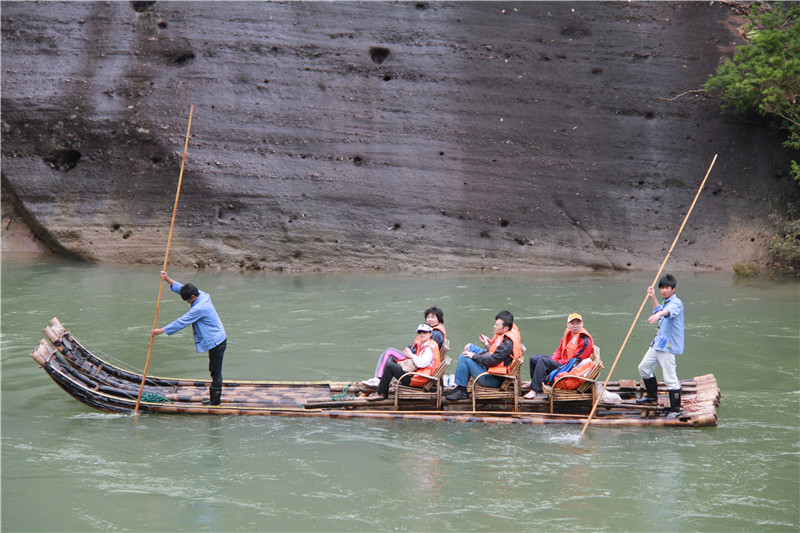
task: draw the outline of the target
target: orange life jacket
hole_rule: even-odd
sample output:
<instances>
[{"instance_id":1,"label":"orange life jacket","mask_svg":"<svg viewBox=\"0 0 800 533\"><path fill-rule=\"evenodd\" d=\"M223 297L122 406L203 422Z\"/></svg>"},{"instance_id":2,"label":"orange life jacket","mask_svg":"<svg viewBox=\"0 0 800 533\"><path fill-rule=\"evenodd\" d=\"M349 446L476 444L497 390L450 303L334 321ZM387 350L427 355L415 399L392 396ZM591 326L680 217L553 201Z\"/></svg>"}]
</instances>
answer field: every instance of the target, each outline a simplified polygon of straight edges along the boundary
<instances>
[{"instance_id":1,"label":"orange life jacket","mask_svg":"<svg viewBox=\"0 0 800 533\"><path fill-rule=\"evenodd\" d=\"M555 377L554 381L558 380L559 377L563 377L564 375L588 377L597 365L592 359L584 359L569 371L560 373ZM572 390L576 389L586 381L574 378L566 378L556 384L556 387L568 390Z\"/></svg>"},{"instance_id":2,"label":"orange life jacket","mask_svg":"<svg viewBox=\"0 0 800 533\"><path fill-rule=\"evenodd\" d=\"M488 349L489 353L494 353L496 349L501 345L505 337L511 340L513 345L512 352L512 361L522 357L521 340L521 335L516 324L513 324L510 330L500 335L495 335L492 340ZM508 368L503 361L492 367L488 368L488 372L495 374L508 374L507 370Z\"/></svg>"},{"instance_id":3,"label":"orange life jacket","mask_svg":"<svg viewBox=\"0 0 800 533\"><path fill-rule=\"evenodd\" d=\"M427 375L432 375L438 368L440 364L440 357L438 344L430 338L426 343L422 344L417 336L414 343L414 347L416 348L416 355L420 355L424 347L430 347L433 352L433 358L430 364L423 368L418 368L416 372ZM423 387L428 381L428 380L419 376L411 376L410 385L416 387Z\"/></svg>"},{"instance_id":4,"label":"orange life jacket","mask_svg":"<svg viewBox=\"0 0 800 533\"><path fill-rule=\"evenodd\" d=\"M558 349L553 355L552 359L560 365L566 364L570 359L574 358L577 352L579 339L581 335L586 335L589 339L588 343L581 358L585 359L591 356L593 352L593 340L591 336L585 328L581 329L578 334L573 336L572 332L567 328L562 338Z\"/></svg>"},{"instance_id":5,"label":"orange life jacket","mask_svg":"<svg viewBox=\"0 0 800 533\"><path fill-rule=\"evenodd\" d=\"M446 339L446 331L444 325L441 323L440 323L435 326L432 329L440 331L445 339Z\"/></svg>"}]
</instances>

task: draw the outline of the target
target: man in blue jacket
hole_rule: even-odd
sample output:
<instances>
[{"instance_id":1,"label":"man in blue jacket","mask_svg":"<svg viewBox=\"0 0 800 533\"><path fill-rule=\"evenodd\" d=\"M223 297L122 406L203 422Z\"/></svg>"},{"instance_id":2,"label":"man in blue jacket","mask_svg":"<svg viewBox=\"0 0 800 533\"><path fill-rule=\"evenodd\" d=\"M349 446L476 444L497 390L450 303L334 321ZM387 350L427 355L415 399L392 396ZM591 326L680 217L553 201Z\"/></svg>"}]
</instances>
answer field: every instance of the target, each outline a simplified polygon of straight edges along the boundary
<instances>
[{"instance_id":1,"label":"man in blue jacket","mask_svg":"<svg viewBox=\"0 0 800 533\"><path fill-rule=\"evenodd\" d=\"M684 305L675 293L677 282L671 274L665 274L659 281L658 287L662 298L661 303L656 299L654 287L648 287L647 294L651 301L654 309L647 321L651 324L658 324L658 332L638 367L647 393L636 403L658 402L657 381L653 372L657 366L661 366L669 395L670 409L669 417L678 417L681 409L681 387L676 370L676 355L684 353Z\"/></svg>"},{"instance_id":2,"label":"man in blue jacket","mask_svg":"<svg viewBox=\"0 0 800 533\"><path fill-rule=\"evenodd\" d=\"M155 336L164 333L171 335L191 324L198 354L208 350L209 356L209 369L211 376L210 396L209 405L220 405L220 401L222 389L222 366L224 353L227 345L225 330L208 294L199 290L192 284L183 285L170 278L165 271L161 271L161 279L169 284L172 291L180 294L181 298L190 305L190 310L182 316L164 327L153 329L151 335Z\"/></svg>"}]
</instances>

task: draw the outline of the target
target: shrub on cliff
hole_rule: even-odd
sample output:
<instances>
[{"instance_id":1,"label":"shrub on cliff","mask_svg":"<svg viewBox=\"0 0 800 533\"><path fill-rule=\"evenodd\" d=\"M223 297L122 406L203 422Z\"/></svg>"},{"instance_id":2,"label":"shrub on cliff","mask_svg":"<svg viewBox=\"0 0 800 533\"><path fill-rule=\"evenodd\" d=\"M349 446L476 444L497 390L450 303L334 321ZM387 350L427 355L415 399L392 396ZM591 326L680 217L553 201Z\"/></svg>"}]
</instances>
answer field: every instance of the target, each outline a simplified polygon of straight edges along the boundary
<instances>
[{"instance_id":1,"label":"shrub on cliff","mask_svg":"<svg viewBox=\"0 0 800 533\"><path fill-rule=\"evenodd\" d=\"M768 3L752 3L743 31L749 43L736 48L733 58L724 61L718 68L716 74L710 76L704 87L707 92L721 95L724 107L730 107L741 112L754 112L769 119L776 128L788 132L783 146L800 151L800 22L800 3L790 3L787 8L782 2ZM775 270L788 276L800 276L800 220L795 216L785 216L778 220L779 232L773 238L769 248L771 266ZM800 183L800 164L792 160L790 174Z\"/></svg>"},{"instance_id":2,"label":"shrub on cliff","mask_svg":"<svg viewBox=\"0 0 800 533\"><path fill-rule=\"evenodd\" d=\"M783 146L800 150L800 23L800 3L791 3L787 8L782 2L770 3L756 3L751 6L747 24L743 29L748 40L747 44L737 47L733 58L721 63L715 75L710 76L704 87L707 92L721 95L724 107L730 107L743 112L754 112L772 120L775 127L789 132ZM800 182L800 165L793 160L791 173Z\"/></svg>"},{"instance_id":3,"label":"shrub on cliff","mask_svg":"<svg viewBox=\"0 0 800 533\"><path fill-rule=\"evenodd\" d=\"M796 220L791 222L781 221L778 234L774 236L770 245L771 265L774 270L782 274L793 277L800 277L800 220Z\"/></svg>"}]
</instances>

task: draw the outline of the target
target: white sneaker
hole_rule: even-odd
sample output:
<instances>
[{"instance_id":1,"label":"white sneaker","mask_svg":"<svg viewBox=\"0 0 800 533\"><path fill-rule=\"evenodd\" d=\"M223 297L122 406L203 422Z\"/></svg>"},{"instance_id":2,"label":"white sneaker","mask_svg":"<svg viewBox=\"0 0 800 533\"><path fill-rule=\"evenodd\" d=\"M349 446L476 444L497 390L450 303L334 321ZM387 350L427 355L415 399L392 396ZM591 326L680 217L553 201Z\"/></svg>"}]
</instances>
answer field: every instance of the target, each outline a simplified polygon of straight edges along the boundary
<instances>
[{"instance_id":1,"label":"white sneaker","mask_svg":"<svg viewBox=\"0 0 800 533\"><path fill-rule=\"evenodd\" d=\"M376 387L380 384L380 379L374 377L367 380L361 382L365 385L372 387Z\"/></svg>"}]
</instances>

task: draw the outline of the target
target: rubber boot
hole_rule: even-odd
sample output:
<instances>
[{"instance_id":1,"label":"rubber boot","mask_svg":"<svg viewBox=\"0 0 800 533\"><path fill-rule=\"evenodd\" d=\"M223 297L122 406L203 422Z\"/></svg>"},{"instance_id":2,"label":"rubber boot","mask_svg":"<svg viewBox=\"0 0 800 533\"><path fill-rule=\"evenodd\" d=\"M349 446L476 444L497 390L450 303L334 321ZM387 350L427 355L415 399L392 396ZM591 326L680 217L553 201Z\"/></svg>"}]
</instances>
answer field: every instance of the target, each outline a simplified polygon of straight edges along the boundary
<instances>
[{"instance_id":1,"label":"rubber boot","mask_svg":"<svg viewBox=\"0 0 800 533\"><path fill-rule=\"evenodd\" d=\"M653 403L658 402L658 383L656 377L650 377L642 380L646 391L646 395L636 400L636 404Z\"/></svg>"},{"instance_id":2,"label":"rubber boot","mask_svg":"<svg viewBox=\"0 0 800 533\"><path fill-rule=\"evenodd\" d=\"M680 416L681 412L681 390L680 389L676 390L668 390L669 396L670 406L669 413L666 418L675 418Z\"/></svg>"},{"instance_id":3,"label":"rubber boot","mask_svg":"<svg viewBox=\"0 0 800 533\"><path fill-rule=\"evenodd\" d=\"M215 406L219 406L221 402L221 395L222 389L218 387L210 387L210 398L207 405Z\"/></svg>"}]
</instances>

